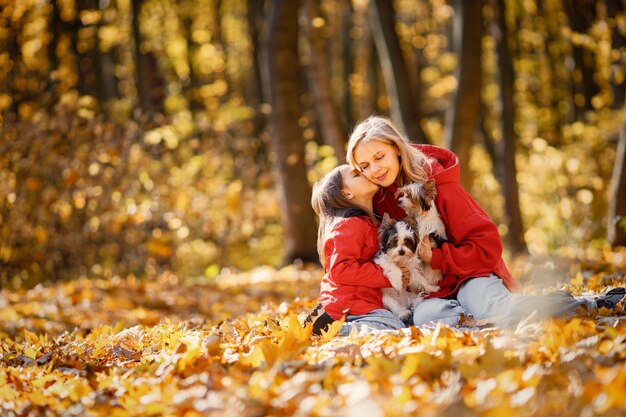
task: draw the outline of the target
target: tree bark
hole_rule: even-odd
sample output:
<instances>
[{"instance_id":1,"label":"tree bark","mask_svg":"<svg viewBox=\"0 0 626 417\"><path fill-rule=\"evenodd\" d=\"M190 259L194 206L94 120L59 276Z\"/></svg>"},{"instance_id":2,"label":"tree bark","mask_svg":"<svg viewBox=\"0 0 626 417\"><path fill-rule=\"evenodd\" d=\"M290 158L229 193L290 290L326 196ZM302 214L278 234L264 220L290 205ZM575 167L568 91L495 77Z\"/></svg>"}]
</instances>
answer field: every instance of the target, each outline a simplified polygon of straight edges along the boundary
<instances>
[{"instance_id":1,"label":"tree bark","mask_svg":"<svg viewBox=\"0 0 626 417\"><path fill-rule=\"evenodd\" d=\"M132 8L132 22L133 48L135 67L135 82L137 93L137 101L139 105L144 112L150 112L152 109L152 101L150 97L145 71L145 58L141 51L141 36L139 19L142 0L132 0L131 4Z\"/></svg>"},{"instance_id":2,"label":"tree bark","mask_svg":"<svg viewBox=\"0 0 626 417\"><path fill-rule=\"evenodd\" d=\"M313 262L317 261L316 243L317 233L314 213L310 205L311 189L307 180L304 156L304 144L301 130L298 122L301 115L298 88L300 77L298 50L298 15L299 1L283 0L270 1L266 22L267 32L263 47L263 73L272 110L270 117L272 131L270 145L275 155L278 166L277 179L277 188L283 212L283 222L286 254L284 259L286 263L299 259Z\"/></svg>"},{"instance_id":3,"label":"tree bark","mask_svg":"<svg viewBox=\"0 0 626 417\"><path fill-rule=\"evenodd\" d=\"M343 94L341 106L344 117L344 126L352 127L355 123L352 112L353 108L353 103L350 85L350 78L354 70L354 59L353 40L350 34L353 24L352 25L354 12L350 0L342 0L341 13L341 23L343 66L343 76L345 88Z\"/></svg>"},{"instance_id":4,"label":"tree bark","mask_svg":"<svg viewBox=\"0 0 626 417\"><path fill-rule=\"evenodd\" d=\"M319 121L320 129L325 143L333 147L338 163L345 163L345 149L347 133L342 125L340 111L331 94L332 90L328 70L329 66L327 61L326 48L326 43L321 33L323 27L315 27L314 19L321 17L319 0L304 0L304 25L309 53L307 72L311 92Z\"/></svg>"},{"instance_id":5,"label":"tree bark","mask_svg":"<svg viewBox=\"0 0 626 417\"><path fill-rule=\"evenodd\" d=\"M470 150L472 146L474 133L479 120L481 93L481 44L483 32L482 15L483 0L470 1L456 0L453 33L453 44L459 58L459 65L457 71L458 86L451 108L446 112L444 145L459 156L461 168L461 183L466 189L470 189L472 181L469 166Z\"/></svg>"},{"instance_id":6,"label":"tree bark","mask_svg":"<svg viewBox=\"0 0 626 417\"><path fill-rule=\"evenodd\" d=\"M594 71L593 52L586 50L583 46L577 45L572 45L575 68L573 75L576 74L573 80L573 94L584 96L584 104L580 105L575 99L575 111L576 119L580 120L584 111L593 109L591 102L592 98L598 91L598 87L594 80ZM595 9L595 2L575 0L564 0L563 4L569 19L571 29L575 32L587 35L590 26L595 18L594 7Z\"/></svg>"},{"instance_id":7,"label":"tree bark","mask_svg":"<svg viewBox=\"0 0 626 417\"><path fill-rule=\"evenodd\" d=\"M626 81L621 80L622 83L612 82L613 98L612 107L616 109L626 100ZM616 19L621 13L623 15L626 10L626 2L619 0L606 0L607 14L609 18ZM612 32L612 49L617 50L623 50L626 46L626 34L619 30L619 25L614 25ZM622 59L622 66L624 63Z\"/></svg>"},{"instance_id":8,"label":"tree bark","mask_svg":"<svg viewBox=\"0 0 626 417\"><path fill-rule=\"evenodd\" d=\"M355 102L355 112L356 120L360 121L373 114L376 109L376 90L377 78L376 74L378 70L377 63L376 51L373 39L370 32L370 28L361 10L355 10L355 27L360 30L361 36L355 41L355 61L356 71L360 76L360 88L355 91L360 94L359 97ZM349 125L351 129L354 125Z\"/></svg>"},{"instance_id":9,"label":"tree bark","mask_svg":"<svg viewBox=\"0 0 626 417\"><path fill-rule=\"evenodd\" d=\"M93 8L93 1L84 1L76 4L76 17L71 26L72 28L71 38L72 42L72 48L76 56L76 74L78 75L77 88L80 95L90 95L95 97L99 96L96 86L96 76L97 68L96 64L97 58L94 54L94 48L87 52L80 51L78 47L79 41L79 31L83 26L79 16L83 10L88 10Z\"/></svg>"},{"instance_id":10,"label":"tree bark","mask_svg":"<svg viewBox=\"0 0 626 417\"><path fill-rule=\"evenodd\" d=\"M251 103L255 113L254 118L254 136L258 137L267 125L267 119L261 107L265 95L262 80L260 57L261 51L260 40L264 14L264 0L248 0L247 20L252 51L252 77L249 77L249 83L248 87Z\"/></svg>"},{"instance_id":11,"label":"tree bark","mask_svg":"<svg viewBox=\"0 0 626 417\"><path fill-rule=\"evenodd\" d=\"M511 53L508 46L508 31L505 16L505 0L497 0L497 7L495 8L497 25L498 30L495 34L497 45L497 55L500 80L500 90L502 109L501 122L502 138L498 144L496 152L498 160L493 162L498 166L500 182L505 201L505 209L508 232L505 239L510 250L515 254L528 253L524 237L524 231L519 201L519 189L516 177L517 171L515 159L517 138L514 130L515 114L515 104L513 96L514 73Z\"/></svg>"},{"instance_id":12,"label":"tree bark","mask_svg":"<svg viewBox=\"0 0 626 417\"><path fill-rule=\"evenodd\" d=\"M411 141L422 143L428 143L428 139L420 125L421 114L415 99L412 94L413 90L410 84L410 80L405 59L403 55L395 28L395 23L393 3L387 0L371 0L368 9L370 23L376 47L380 60L388 97L390 101L390 108L392 117L402 128Z\"/></svg>"},{"instance_id":13,"label":"tree bark","mask_svg":"<svg viewBox=\"0 0 626 417\"><path fill-rule=\"evenodd\" d=\"M60 11L57 0L51 0L52 13L51 18L50 30L51 34L51 39L49 47L49 52L50 72L54 71L58 68L59 62L57 55L57 49L61 32L63 30L61 18Z\"/></svg>"},{"instance_id":14,"label":"tree bark","mask_svg":"<svg viewBox=\"0 0 626 417\"><path fill-rule=\"evenodd\" d=\"M624 118L619 136L612 176L608 194L609 200L607 240L612 246L626 246L626 101L624 104Z\"/></svg>"}]
</instances>

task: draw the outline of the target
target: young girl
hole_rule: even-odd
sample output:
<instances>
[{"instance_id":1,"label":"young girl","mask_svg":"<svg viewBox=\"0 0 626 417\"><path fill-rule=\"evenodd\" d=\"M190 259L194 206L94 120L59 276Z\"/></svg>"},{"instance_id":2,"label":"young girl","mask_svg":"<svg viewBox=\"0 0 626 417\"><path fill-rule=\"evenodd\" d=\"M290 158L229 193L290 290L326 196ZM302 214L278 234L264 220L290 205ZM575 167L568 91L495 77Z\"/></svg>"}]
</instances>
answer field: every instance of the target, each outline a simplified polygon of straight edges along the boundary
<instances>
[{"instance_id":1,"label":"young girl","mask_svg":"<svg viewBox=\"0 0 626 417\"><path fill-rule=\"evenodd\" d=\"M510 293L519 287L508 271L502 257L502 246L497 227L459 183L460 169L457 156L448 150L430 145L409 145L407 140L390 121L384 118L372 116L357 125L349 140L347 158L352 167L362 172L364 176L382 188L374 197L373 208L375 213L379 215L386 213L398 220L407 215L398 204L394 195L397 188L413 182L423 183L429 179L434 179L437 191L435 204L446 228L448 240L441 248L431 248L427 238L420 244L420 256L425 264L442 271L443 278L439 285L441 290L431 294L415 308L413 318L415 326L437 320L454 326L462 314L471 315L477 320L494 317L505 317L510 321L518 320L535 311L542 317L574 313L581 303L595 307L601 306L612 307L623 298L626 292L623 288L616 288L597 300L579 301L566 293L559 293L549 296L528 296Z\"/></svg>"},{"instance_id":2,"label":"young girl","mask_svg":"<svg viewBox=\"0 0 626 417\"><path fill-rule=\"evenodd\" d=\"M404 323L383 306L381 288L392 286L383 274L381 268L371 261L379 249L378 234L378 221L373 213L372 198L378 191L379 187L348 165L340 165L323 177L313 188L311 204L319 217L318 244L318 251L325 273L321 284L320 303L327 315L316 321L320 311L316 307L307 321L314 321L314 332L318 334L319 328L328 322L345 317L346 321L341 330L342 334L348 334L353 327L359 329L365 325L373 329L396 329L405 327Z\"/></svg>"}]
</instances>

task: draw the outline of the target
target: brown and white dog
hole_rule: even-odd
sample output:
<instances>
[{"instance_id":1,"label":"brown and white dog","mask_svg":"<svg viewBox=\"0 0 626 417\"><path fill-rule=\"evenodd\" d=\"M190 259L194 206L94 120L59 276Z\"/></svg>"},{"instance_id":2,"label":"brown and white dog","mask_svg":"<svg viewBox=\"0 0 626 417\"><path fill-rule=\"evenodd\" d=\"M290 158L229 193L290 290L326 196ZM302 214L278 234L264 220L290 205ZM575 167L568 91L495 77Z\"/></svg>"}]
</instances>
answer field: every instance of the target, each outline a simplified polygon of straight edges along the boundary
<instances>
[{"instance_id":1,"label":"brown and white dog","mask_svg":"<svg viewBox=\"0 0 626 417\"><path fill-rule=\"evenodd\" d=\"M409 218L413 218L417 223L418 235L420 240L425 236L429 236L432 247L440 247L447 239L445 228L434 202L437 193L434 181L430 180L423 184L417 183L409 184L398 189L395 195L398 200L398 204L406 211ZM442 280L442 274L441 270L432 269L429 265L425 265L423 269L427 280L431 285L436 285Z\"/></svg>"},{"instance_id":2,"label":"brown and white dog","mask_svg":"<svg viewBox=\"0 0 626 417\"><path fill-rule=\"evenodd\" d=\"M373 261L382 267L384 274L390 282L393 288L382 288L382 301L386 308L403 320L407 319L411 314L412 309L423 299L422 295L427 292L437 291L439 287L430 283L424 275L423 263L417 255L417 250L419 242L417 223L411 217L401 221L396 221L385 214L379 229L379 235L380 251Z\"/></svg>"}]
</instances>

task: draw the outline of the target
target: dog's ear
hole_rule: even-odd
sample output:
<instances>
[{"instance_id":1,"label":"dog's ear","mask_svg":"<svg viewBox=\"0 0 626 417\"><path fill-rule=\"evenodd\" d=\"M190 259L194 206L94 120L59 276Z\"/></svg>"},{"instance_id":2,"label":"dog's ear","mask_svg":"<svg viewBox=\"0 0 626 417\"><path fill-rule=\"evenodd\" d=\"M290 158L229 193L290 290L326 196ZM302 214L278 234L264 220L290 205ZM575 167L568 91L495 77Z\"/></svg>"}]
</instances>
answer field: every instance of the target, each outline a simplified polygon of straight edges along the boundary
<instances>
[{"instance_id":1,"label":"dog's ear","mask_svg":"<svg viewBox=\"0 0 626 417\"><path fill-rule=\"evenodd\" d=\"M391 218L388 213L384 213L381 224L381 228L386 229L390 227L396 223L395 219Z\"/></svg>"},{"instance_id":2,"label":"dog's ear","mask_svg":"<svg viewBox=\"0 0 626 417\"><path fill-rule=\"evenodd\" d=\"M419 225L418 219L412 216L407 216L407 217L405 220L408 225L415 231L418 231L418 223Z\"/></svg>"},{"instance_id":3,"label":"dog's ear","mask_svg":"<svg viewBox=\"0 0 626 417\"><path fill-rule=\"evenodd\" d=\"M406 187L400 187L402 188L398 188L396 192L394 194L394 198L395 196L396 200L406 195L407 193Z\"/></svg>"},{"instance_id":4,"label":"dog's ear","mask_svg":"<svg viewBox=\"0 0 626 417\"><path fill-rule=\"evenodd\" d=\"M437 192L434 180L430 179L432 180L429 180L423 184L423 188L426 194L432 199L436 198Z\"/></svg>"},{"instance_id":5,"label":"dog's ear","mask_svg":"<svg viewBox=\"0 0 626 417\"><path fill-rule=\"evenodd\" d=\"M378 231L378 236L380 245L380 249L384 251L388 244L390 237L392 233L393 225L397 222L387 214L389 213L384 213L382 221Z\"/></svg>"}]
</instances>

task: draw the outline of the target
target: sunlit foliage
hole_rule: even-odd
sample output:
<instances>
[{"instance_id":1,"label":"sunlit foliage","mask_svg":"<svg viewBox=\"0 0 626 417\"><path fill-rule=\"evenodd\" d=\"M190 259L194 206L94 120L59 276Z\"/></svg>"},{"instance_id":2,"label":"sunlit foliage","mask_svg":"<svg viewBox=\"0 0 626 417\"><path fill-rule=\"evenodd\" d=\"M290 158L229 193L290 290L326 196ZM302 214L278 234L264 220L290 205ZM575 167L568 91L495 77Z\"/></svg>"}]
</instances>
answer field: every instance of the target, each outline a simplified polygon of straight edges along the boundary
<instances>
[{"instance_id":1,"label":"sunlit foliage","mask_svg":"<svg viewBox=\"0 0 626 417\"><path fill-rule=\"evenodd\" d=\"M55 0L0 0L0 228L1 284L31 285L42 280L81 276L154 275L162 268L173 268L177 273L213 277L224 265L245 269L260 264L278 265L281 258L281 230L272 169L274 156L268 151L265 118L272 108L265 102L258 64L264 10L249 10L249 1L185 0ZM611 10L609 0L594 2L506 0L506 19L511 32L508 41L514 56L518 179L526 237L531 253L548 253L564 246L601 246L606 225L607 185L613 164L616 132L623 123L626 22L624 10ZM444 0L396 1L396 28L423 114L421 126L434 144L442 142L444 115L459 84L453 74L459 61L450 44L455 5ZM346 132L357 121L375 112L389 114L389 107L367 20L367 0L321 1L323 16L316 23L327 43L333 98L341 105ZM483 50L483 118L472 154L473 184L471 192L497 222L503 236L507 233L503 203L484 140L501 140L492 2L485 2ZM303 87L303 114L299 121L306 145L311 183L336 162L329 148L321 143L319 124L310 95ZM585 5L572 12L567 4Z\"/></svg>"},{"instance_id":2,"label":"sunlit foliage","mask_svg":"<svg viewBox=\"0 0 626 417\"><path fill-rule=\"evenodd\" d=\"M215 415L362 415L381 416L441 415L569 416L573 415L616 416L624 415L626 321L608 308L595 311L581 309L576 317L534 323L531 319L514 328L499 328L465 319L461 327L429 326L393 332L336 336L340 321L321 337L312 337L310 327L302 328L299 322L316 301L321 270L289 267L284 269L258 268L246 274L223 272L213 283L186 281L166 272L152 280L122 279L86 279L14 292L0 291L0 409L3 415L71 414L100 416L159 415L184 416ZM566 274L554 289L565 288L574 292L601 291L609 286L624 285L624 276L616 273L624 251L591 252L581 264L571 258L563 260L579 269L576 274Z\"/></svg>"}]
</instances>

